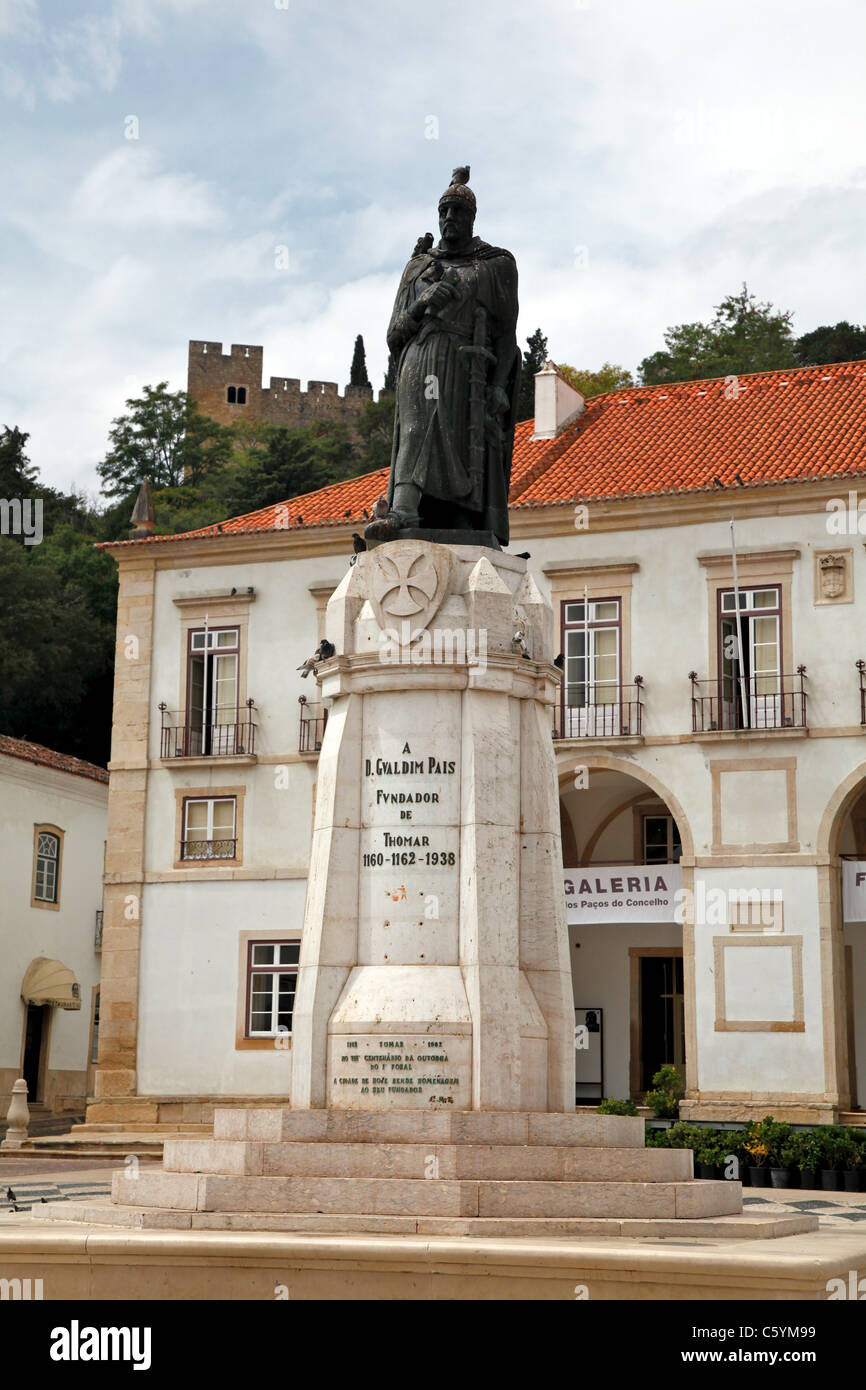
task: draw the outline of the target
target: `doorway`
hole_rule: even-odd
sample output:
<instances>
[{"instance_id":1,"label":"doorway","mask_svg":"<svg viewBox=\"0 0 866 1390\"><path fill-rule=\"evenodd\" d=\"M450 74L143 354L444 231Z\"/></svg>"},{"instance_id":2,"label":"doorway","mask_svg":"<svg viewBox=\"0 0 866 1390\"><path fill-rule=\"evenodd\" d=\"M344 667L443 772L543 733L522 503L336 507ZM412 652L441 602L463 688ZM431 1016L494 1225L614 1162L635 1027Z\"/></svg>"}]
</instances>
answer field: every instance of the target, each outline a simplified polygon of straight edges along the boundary
<instances>
[{"instance_id":1,"label":"doorway","mask_svg":"<svg viewBox=\"0 0 866 1390\"><path fill-rule=\"evenodd\" d=\"M189 635L188 704L186 719L186 755L231 755L237 751L239 645L239 629L215 629L192 630Z\"/></svg>"},{"instance_id":2,"label":"doorway","mask_svg":"<svg viewBox=\"0 0 866 1390\"><path fill-rule=\"evenodd\" d=\"M720 595L720 662L719 675L722 728L776 728L782 724L781 626L781 600L779 587L740 590L739 624L737 619L734 591L722 591ZM737 660L738 633L741 668Z\"/></svg>"},{"instance_id":3,"label":"doorway","mask_svg":"<svg viewBox=\"0 0 866 1390\"><path fill-rule=\"evenodd\" d=\"M671 948L639 949L632 954L632 1029L631 1088L633 1099L651 1089L653 1076L662 1065L672 1064L685 1076L685 1044L683 962L682 951Z\"/></svg>"},{"instance_id":4,"label":"doorway","mask_svg":"<svg viewBox=\"0 0 866 1390\"><path fill-rule=\"evenodd\" d=\"M47 1019L48 1006L27 1004L24 1051L21 1074L27 1085L27 1094L28 1104L43 1100L42 1092L44 1068L43 1063L48 1034Z\"/></svg>"}]
</instances>

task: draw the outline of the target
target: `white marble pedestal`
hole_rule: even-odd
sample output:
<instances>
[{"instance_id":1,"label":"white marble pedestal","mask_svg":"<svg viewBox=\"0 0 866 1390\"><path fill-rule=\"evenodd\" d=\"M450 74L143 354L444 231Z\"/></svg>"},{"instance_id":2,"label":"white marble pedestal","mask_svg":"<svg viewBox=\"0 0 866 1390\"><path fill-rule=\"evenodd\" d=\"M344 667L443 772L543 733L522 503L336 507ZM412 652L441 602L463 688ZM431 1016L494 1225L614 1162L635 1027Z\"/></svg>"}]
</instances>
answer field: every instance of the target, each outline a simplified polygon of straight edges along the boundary
<instances>
[{"instance_id":1,"label":"white marble pedestal","mask_svg":"<svg viewBox=\"0 0 866 1390\"><path fill-rule=\"evenodd\" d=\"M560 682L552 660L552 612L520 560L489 549L402 539L360 555L328 604L326 632L337 653L319 672L323 697L332 702L319 762L313 845L293 1028L292 1108L543 1111L574 1109L573 1014L550 713Z\"/></svg>"}]
</instances>

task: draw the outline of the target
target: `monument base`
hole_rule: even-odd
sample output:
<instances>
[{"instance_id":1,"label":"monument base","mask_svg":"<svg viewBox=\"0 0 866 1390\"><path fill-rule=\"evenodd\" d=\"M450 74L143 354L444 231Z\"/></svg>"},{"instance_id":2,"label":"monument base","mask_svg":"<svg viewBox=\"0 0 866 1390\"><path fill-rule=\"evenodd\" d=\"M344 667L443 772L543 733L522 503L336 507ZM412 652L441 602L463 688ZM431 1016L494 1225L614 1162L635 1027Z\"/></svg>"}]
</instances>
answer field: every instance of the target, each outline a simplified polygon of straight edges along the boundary
<instances>
[{"instance_id":1,"label":"monument base","mask_svg":"<svg viewBox=\"0 0 866 1390\"><path fill-rule=\"evenodd\" d=\"M114 1173L111 1205L88 1205L78 1213L67 1203L44 1206L40 1217L166 1229L289 1230L500 1236L602 1234L698 1235L709 1221L715 1234L726 1231L719 1218L741 1217L742 1193L739 1181L695 1181L690 1150L645 1149L643 1121L627 1117L579 1114L391 1110L387 1112L226 1108L215 1111L214 1139L177 1139L166 1141L162 1168ZM773 1234L814 1229L815 1218L786 1218ZM730 1233L742 1235L749 1223L740 1221Z\"/></svg>"}]
</instances>

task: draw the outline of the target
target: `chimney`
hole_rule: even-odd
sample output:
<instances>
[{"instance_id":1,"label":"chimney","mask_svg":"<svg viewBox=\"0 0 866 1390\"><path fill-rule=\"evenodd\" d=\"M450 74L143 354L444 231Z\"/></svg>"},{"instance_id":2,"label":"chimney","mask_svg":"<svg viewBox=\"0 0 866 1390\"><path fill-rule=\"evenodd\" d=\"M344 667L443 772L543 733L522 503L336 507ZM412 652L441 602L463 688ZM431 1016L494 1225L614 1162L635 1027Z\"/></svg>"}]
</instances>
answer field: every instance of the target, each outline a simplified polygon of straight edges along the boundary
<instances>
[{"instance_id":1,"label":"chimney","mask_svg":"<svg viewBox=\"0 0 866 1390\"><path fill-rule=\"evenodd\" d=\"M548 360L542 370L535 374L534 425L533 440L553 439L585 409L585 398L576 390L561 376L555 363Z\"/></svg>"}]
</instances>

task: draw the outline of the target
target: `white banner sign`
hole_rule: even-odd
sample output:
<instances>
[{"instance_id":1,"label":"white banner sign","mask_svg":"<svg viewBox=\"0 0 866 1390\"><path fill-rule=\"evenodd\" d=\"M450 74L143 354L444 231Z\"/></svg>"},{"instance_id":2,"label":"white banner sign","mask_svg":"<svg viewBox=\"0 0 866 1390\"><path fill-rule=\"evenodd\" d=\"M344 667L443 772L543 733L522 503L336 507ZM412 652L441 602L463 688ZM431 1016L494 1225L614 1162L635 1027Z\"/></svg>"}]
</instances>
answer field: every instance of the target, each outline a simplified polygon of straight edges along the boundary
<instances>
[{"instance_id":1,"label":"white banner sign","mask_svg":"<svg viewBox=\"0 0 866 1390\"><path fill-rule=\"evenodd\" d=\"M842 865L843 903L843 921L848 922L866 922L866 860L844 860Z\"/></svg>"},{"instance_id":2,"label":"white banner sign","mask_svg":"<svg viewBox=\"0 0 866 1390\"><path fill-rule=\"evenodd\" d=\"M675 896L682 886L682 870L679 864L660 864L645 866L589 866L565 871L565 889L568 924L627 922L673 922L678 900Z\"/></svg>"}]
</instances>

